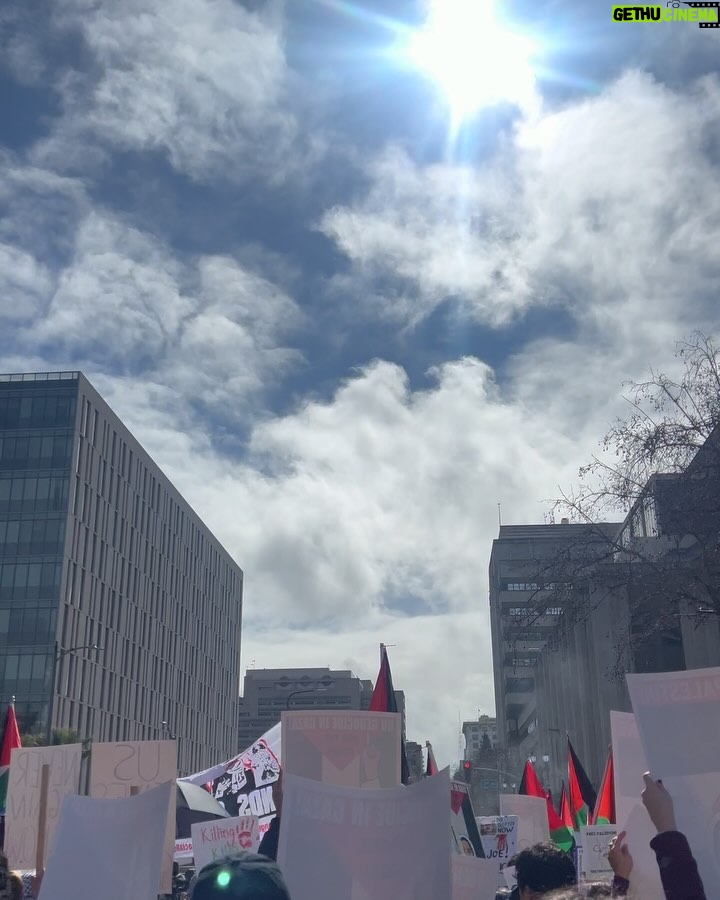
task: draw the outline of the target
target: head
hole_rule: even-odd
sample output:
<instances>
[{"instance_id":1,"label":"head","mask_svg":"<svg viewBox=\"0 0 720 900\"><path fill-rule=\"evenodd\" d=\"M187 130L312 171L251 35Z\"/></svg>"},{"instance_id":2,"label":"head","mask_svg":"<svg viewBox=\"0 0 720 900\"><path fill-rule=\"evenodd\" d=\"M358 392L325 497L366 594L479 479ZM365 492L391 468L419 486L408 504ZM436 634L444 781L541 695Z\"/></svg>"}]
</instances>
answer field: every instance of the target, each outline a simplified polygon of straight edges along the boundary
<instances>
[{"instance_id":1,"label":"head","mask_svg":"<svg viewBox=\"0 0 720 900\"><path fill-rule=\"evenodd\" d=\"M577 880L574 864L568 856L551 843L540 843L518 852L508 864L515 866L516 876L520 900L536 900L551 891L574 886Z\"/></svg>"},{"instance_id":2,"label":"head","mask_svg":"<svg viewBox=\"0 0 720 900\"><path fill-rule=\"evenodd\" d=\"M189 900L290 900L288 891L279 868L274 862L263 856L247 852L243 852L230 856L224 857L205 866L198 874L191 888Z\"/></svg>"},{"instance_id":3,"label":"head","mask_svg":"<svg viewBox=\"0 0 720 900\"><path fill-rule=\"evenodd\" d=\"M461 836L459 840L460 845L462 853L469 856L475 856L474 849L470 841L467 837Z\"/></svg>"},{"instance_id":4,"label":"head","mask_svg":"<svg viewBox=\"0 0 720 900\"><path fill-rule=\"evenodd\" d=\"M22 877L19 872L13 871L9 873L10 895L11 900L23 900L24 894L24 885Z\"/></svg>"},{"instance_id":5,"label":"head","mask_svg":"<svg viewBox=\"0 0 720 900\"><path fill-rule=\"evenodd\" d=\"M591 898L612 897L612 887L610 883L606 882L595 882L585 886L585 898Z\"/></svg>"}]
</instances>

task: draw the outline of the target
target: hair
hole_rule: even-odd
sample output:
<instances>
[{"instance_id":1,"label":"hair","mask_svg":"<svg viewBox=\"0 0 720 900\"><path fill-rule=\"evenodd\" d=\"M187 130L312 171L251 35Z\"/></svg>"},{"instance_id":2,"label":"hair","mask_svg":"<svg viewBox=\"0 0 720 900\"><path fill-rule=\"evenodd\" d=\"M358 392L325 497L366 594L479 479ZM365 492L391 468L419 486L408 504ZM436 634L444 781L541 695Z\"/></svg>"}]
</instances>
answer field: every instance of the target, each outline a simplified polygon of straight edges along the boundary
<instances>
[{"instance_id":1,"label":"hair","mask_svg":"<svg viewBox=\"0 0 720 900\"><path fill-rule=\"evenodd\" d=\"M9 873L10 894L11 900L23 900L24 894L24 885L22 877L19 872L13 871Z\"/></svg>"},{"instance_id":2,"label":"hair","mask_svg":"<svg viewBox=\"0 0 720 900\"><path fill-rule=\"evenodd\" d=\"M599 881L588 884L585 889L585 896L589 898L612 897L612 888L611 883Z\"/></svg>"},{"instance_id":3,"label":"hair","mask_svg":"<svg viewBox=\"0 0 720 900\"><path fill-rule=\"evenodd\" d=\"M277 864L266 857L248 852L239 852L238 854L221 858L207 865L197 874L195 882L191 885L189 900L290 900L289 893Z\"/></svg>"},{"instance_id":4,"label":"hair","mask_svg":"<svg viewBox=\"0 0 720 900\"><path fill-rule=\"evenodd\" d=\"M520 889L527 888L534 892L543 893L575 885L577 881L576 870L571 858L551 843L538 843L517 853L508 864L515 866L517 883Z\"/></svg>"}]
</instances>

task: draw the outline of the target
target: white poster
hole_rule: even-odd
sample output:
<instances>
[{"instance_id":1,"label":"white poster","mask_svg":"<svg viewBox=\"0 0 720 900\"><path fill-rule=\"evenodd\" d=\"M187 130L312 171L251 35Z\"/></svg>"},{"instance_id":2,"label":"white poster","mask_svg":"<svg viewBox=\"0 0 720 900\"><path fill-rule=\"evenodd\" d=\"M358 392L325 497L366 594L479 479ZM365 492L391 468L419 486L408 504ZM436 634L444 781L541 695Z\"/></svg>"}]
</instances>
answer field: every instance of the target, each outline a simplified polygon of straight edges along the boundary
<instances>
[{"instance_id":1,"label":"white poster","mask_svg":"<svg viewBox=\"0 0 720 900\"><path fill-rule=\"evenodd\" d=\"M49 856L40 894L40 900L149 900L156 900L164 852L164 834L168 805L176 788L174 780L150 791L125 800L99 800L86 797L67 796L62 804L54 847Z\"/></svg>"},{"instance_id":2,"label":"white poster","mask_svg":"<svg viewBox=\"0 0 720 900\"><path fill-rule=\"evenodd\" d=\"M495 861L498 871L497 886L505 886L505 878L501 872L515 854L518 829L518 816L487 816L485 817L476 817L485 858Z\"/></svg>"},{"instance_id":3,"label":"white poster","mask_svg":"<svg viewBox=\"0 0 720 900\"><path fill-rule=\"evenodd\" d=\"M598 825L581 828L581 835L582 849L579 876L579 880L583 883L598 881L612 881L614 873L608 861L608 846L618 833L616 825Z\"/></svg>"},{"instance_id":4,"label":"white poster","mask_svg":"<svg viewBox=\"0 0 720 900\"><path fill-rule=\"evenodd\" d=\"M452 781L450 795L451 817L451 847L457 854L484 858L483 849L467 783Z\"/></svg>"},{"instance_id":5,"label":"white poster","mask_svg":"<svg viewBox=\"0 0 720 900\"><path fill-rule=\"evenodd\" d=\"M540 842L546 842L550 839L546 800L542 798L515 794L501 794L499 799L502 816L516 816L518 821L516 841L517 851L521 850Z\"/></svg>"},{"instance_id":6,"label":"white poster","mask_svg":"<svg viewBox=\"0 0 720 900\"><path fill-rule=\"evenodd\" d=\"M193 849L192 840L189 838L179 838L175 840L174 849L174 861L182 864L192 862L193 858Z\"/></svg>"},{"instance_id":7,"label":"white poster","mask_svg":"<svg viewBox=\"0 0 720 900\"><path fill-rule=\"evenodd\" d=\"M257 816L246 816L248 817L221 819L207 822L192 824L191 829L195 866L197 872L208 864L224 856L231 855L244 850L256 852L260 842Z\"/></svg>"},{"instance_id":8,"label":"white poster","mask_svg":"<svg viewBox=\"0 0 720 900\"><path fill-rule=\"evenodd\" d=\"M6 816L5 851L12 869L35 869L42 765L49 765L49 779L45 845L46 855L50 851L62 800L67 794L78 794L80 777L82 744L74 744L37 748L19 748L12 751L7 799Z\"/></svg>"},{"instance_id":9,"label":"white poster","mask_svg":"<svg viewBox=\"0 0 720 900\"><path fill-rule=\"evenodd\" d=\"M452 860L452 900L495 900L498 883L497 864L492 860L453 855Z\"/></svg>"},{"instance_id":10,"label":"white poster","mask_svg":"<svg viewBox=\"0 0 720 900\"><path fill-rule=\"evenodd\" d=\"M99 799L129 798L134 791L143 792L170 781L176 785L177 769L177 750L175 741L144 741L140 742L95 743L92 748L91 767L90 796ZM171 793L166 814L165 839L165 852L159 893L170 893L172 888L172 865L174 856L176 796L176 791Z\"/></svg>"},{"instance_id":11,"label":"white poster","mask_svg":"<svg viewBox=\"0 0 720 900\"><path fill-rule=\"evenodd\" d=\"M641 675L627 675L627 681L636 721L651 774L660 779L673 798L678 829L687 836L705 887L720 884L720 668Z\"/></svg>"},{"instance_id":12,"label":"white poster","mask_svg":"<svg viewBox=\"0 0 720 900\"><path fill-rule=\"evenodd\" d=\"M391 788L401 785L401 715L397 713L337 710L320 712L290 711L282 712L282 756L284 773L346 787L379 788Z\"/></svg>"},{"instance_id":13,"label":"white poster","mask_svg":"<svg viewBox=\"0 0 720 900\"><path fill-rule=\"evenodd\" d=\"M448 800L450 783L446 772L413 785L377 792L354 788L343 788L293 776L285 776L278 862L284 874L293 900L435 900L451 896L450 855L448 851L449 811Z\"/></svg>"}]
</instances>

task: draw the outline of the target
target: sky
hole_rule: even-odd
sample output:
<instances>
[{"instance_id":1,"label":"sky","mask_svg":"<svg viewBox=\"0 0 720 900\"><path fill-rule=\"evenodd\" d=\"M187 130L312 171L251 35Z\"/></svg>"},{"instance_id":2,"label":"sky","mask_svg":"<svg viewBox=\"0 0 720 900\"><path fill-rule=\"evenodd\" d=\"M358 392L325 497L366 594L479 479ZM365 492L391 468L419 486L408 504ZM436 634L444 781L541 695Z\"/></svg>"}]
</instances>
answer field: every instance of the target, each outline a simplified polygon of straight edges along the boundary
<instances>
[{"instance_id":1,"label":"sky","mask_svg":"<svg viewBox=\"0 0 720 900\"><path fill-rule=\"evenodd\" d=\"M0 372L83 370L245 571L242 667L326 666L375 679L381 642L388 644L396 687L406 692L409 739L432 742L441 765L460 756L458 721L494 711L487 569L500 509L503 524L542 523L617 416L628 414L622 385L655 369L677 371L676 342L697 329L717 333L720 262L720 32L688 22L614 23L609 1L501 0L478 16L483 0L364 0L122 0L5 0L0 12ZM418 35L447 35L430 68ZM508 34L531 53L531 65L501 49ZM435 29L442 8L455 16Z\"/></svg>"}]
</instances>

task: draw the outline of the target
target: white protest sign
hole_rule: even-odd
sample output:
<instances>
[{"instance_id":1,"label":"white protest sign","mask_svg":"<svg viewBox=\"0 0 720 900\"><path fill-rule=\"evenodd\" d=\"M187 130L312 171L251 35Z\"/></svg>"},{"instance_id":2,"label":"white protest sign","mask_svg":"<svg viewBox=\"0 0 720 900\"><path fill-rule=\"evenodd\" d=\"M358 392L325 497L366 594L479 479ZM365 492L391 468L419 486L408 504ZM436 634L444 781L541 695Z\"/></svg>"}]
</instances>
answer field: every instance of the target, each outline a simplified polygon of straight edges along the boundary
<instances>
[{"instance_id":1,"label":"white protest sign","mask_svg":"<svg viewBox=\"0 0 720 900\"><path fill-rule=\"evenodd\" d=\"M346 787L381 788L398 787L401 783L401 714L335 710L319 712L291 711L282 713L281 734L283 769L284 773Z\"/></svg>"},{"instance_id":2,"label":"white protest sign","mask_svg":"<svg viewBox=\"0 0 720 900\"><path fill-rule=\"evenodd\" d=\"M581 828L582 841L581 868L578 879L583 883L598 881L611 881L614 873L608 861L608 848L611 841L618 833L616 825L598 825Z\"/></svg>"},{"instance_id":3,"label":"white protest sign","mask_svg":"<svg viewBox=\"0 0 720 900\"><path fill-rule=\"evenodd\" d=\"M45 844L46 850L51 849L62 800L67 794L78 794L80 777L82 744L73 744L38 748L20 748L12 750L7 799L5 849L11 867L15 869L34 869L36 864L37 833L39 820L40 782L43 765L49 765L49 779Z\"/></svg>"},{"instance_id":4,"label":"white protest sign","mask_svg":"<svg viewBox=\"0 0 720 900\"><path fill-rule=\"evenodd\" d=\"M255 815L238 818L231 818L192 824L191 828L195 865L197 871L219 858L245 850L256 852L260 842L258 827L258 819Z\"/></svg>"},{"instance_id":5,"label":"white protest sign","mask_svg":"<svg viewBox=\"0 0 720 900\"><path fill-rule=\"evenodd\" d=\"M547 801L543 798L514 794L501 794L499 799L502 816L517 816L517 827L516 846L517 850L521 850L540 842L546 842L550 840L547 810Z\"/></svg>"},{"instance_id":6,"label":"white protest sign","mask_svg":"<svg viewBox=\"0 0 720 900\"><path fill-rule=\"evenodd\" d=\"M505 886L505 879L502 870L515 853L518 829L518 821L517 816L489 816L485 817L476 817L485 858L495 861L498 869L498 886Z\"/></svg>"},{"instance_id":7,"label":"white protest sign","mask_svg":"<svg viewBox=\"0 0 720 900\"><path fill-rule=\"evenodd\" d=\"M641 675L627 675L627 682L637 724L651 774L662 780L673 799L678 829L687 836L705 886L720 883L720 668Z\"/></svg>"},{"instance_id":8,"label":"white protest sign","mask_svg":"<svg viewBox=\"0 0 720 900\"><path fill-rule=\"evenodd\" d=\"M90 796L99 799L128 797L134 792L142 792L170 781L176 786L177 768L177 750L175 741L147 741L141 742L95 743L92 748L90 790ZM166 815L165 838L164 842L165 852L159 893L170 893L172 888L172 867L174 851L176 791L171 794Z\"/></svg>"},{"instance_id":9,"label":"white protest sign","mask_svg":"<svg viewBox=\"0 0 720 900\"><path fill-rule=\"evenodd\" d=\"M193 859L193 846L191 838L179 838L175 840L174 851L174 861L179 862L188 861Z\"/></svg>"},{"instance_id":10,"label":"white protest sign","mask_svg":"<svg viewBox=\"0 0 720 900\"><path fill-rule=\"evenodd\" d=\"M451 848L461 855L476 856L483 859L483 849L467 783L452 781L451 786L450 798L451 814Z\"/></svg>"},{"instance_id":11,"label":"white protest sign","mask_svg":"<svg viewBox=\"0 0 720 900\"><path fill-rule=\"evenodd\" d=\"M289 775L285 776L278 859L293 900L436 900L451 897L450 855L447 844L450 814L448 800L450 783L446 772L410 786L378 791L339 787Z\"/></svg>"},{"instance_id":12,"label":"white protest sign","mask_svg":"<svg viewBox=\"0 0 720 900\"><path fill-rule=\"evenodd\" d=\"M464 856L452 855L452 900L495 900L498 883L497 864L490 860Z\"/></svg>"},{"instance_id":13,"label":"white protest sign","mask_svg":"<svg viewBox=\"0 0 720 900\"><path fill-rule=\"evenodd\" d=\"M176 789L174 780L148 792L123 800L99 800L86 797L67 796L62 804L54 847L50 853L40 893L41 900L142 900L156 900L164 850L164 830L169 802Z\"/></svg>"}]
</instances>

